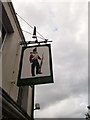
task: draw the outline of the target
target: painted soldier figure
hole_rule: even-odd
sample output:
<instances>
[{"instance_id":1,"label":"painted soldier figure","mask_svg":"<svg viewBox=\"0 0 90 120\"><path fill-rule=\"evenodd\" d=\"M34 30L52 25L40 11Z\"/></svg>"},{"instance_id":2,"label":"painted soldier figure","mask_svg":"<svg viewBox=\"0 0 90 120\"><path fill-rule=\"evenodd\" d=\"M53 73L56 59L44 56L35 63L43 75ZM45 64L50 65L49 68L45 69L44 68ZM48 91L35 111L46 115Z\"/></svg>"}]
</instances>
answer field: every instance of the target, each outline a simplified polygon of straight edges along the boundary
<instances>
[{"instance_id":1,"label":"painted soldier figure","mask_svg":"<svg viewBox=\"0 0 90 120\"><path fill-rule=\"evenodd\" d=\"M31 72L32 76L35 76L35 73L38 74L42 74L41 69L40 71L39 61L38 60L42 61L40 60L42 60L40 56L38 55L37 48L34 48L32 53L31 51L30 54L30 58L29 58L31 65ZM36 70L37 71L35 71L35 70Z\"/></svg>"}]
</instances>

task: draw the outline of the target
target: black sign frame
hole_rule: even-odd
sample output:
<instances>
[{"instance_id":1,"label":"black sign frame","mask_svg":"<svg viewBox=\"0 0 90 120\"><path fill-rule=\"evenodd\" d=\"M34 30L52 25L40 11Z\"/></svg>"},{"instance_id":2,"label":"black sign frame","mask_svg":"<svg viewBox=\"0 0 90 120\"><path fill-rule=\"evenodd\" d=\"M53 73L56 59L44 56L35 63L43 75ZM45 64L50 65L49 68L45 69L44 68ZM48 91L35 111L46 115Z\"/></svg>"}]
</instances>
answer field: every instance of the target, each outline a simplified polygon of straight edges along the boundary
<instances>
[{"instance_id":1,"label":"black sign frame","mask_svg":"<svg viewBox=\"0 0 90 120\"><path fill-rule=\"evenodd\" d=\"M53 78L53 73L52 60L51 49L51 45L49 44L45 44L43 45L38 45L30 46L26 46L22 47L21 57L20 61L19 70L17 84L17 86L28 86L41 84L54 83ZM25 50L29 48L36 47L43 47L46 46L48 48L49 52L49 59L50 71L50 75L49 76L45 76L30 78L21 78L22 67L23 63L23 58Z\"/></svg>"}]
</instances>

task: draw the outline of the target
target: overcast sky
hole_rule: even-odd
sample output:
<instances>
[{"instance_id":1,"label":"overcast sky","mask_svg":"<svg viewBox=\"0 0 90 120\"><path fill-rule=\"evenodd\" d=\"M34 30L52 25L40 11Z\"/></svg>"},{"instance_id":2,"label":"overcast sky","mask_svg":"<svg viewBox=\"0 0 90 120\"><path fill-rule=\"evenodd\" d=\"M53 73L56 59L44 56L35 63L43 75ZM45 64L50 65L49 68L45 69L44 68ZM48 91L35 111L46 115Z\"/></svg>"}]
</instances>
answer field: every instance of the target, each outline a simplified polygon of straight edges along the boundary
<instances>
[{"instance_id":1,"label":"overcast sky","mask_svg":"<svg viewBox=\"0 0 90 120\"><path fill-rule=\"evenodd\" d=\"M51 1L51 0L46 1L42 0L12 0L15 10L15 11L31 25L37 27L37 31L38 31L46 38L53 41L51 44L52 46L52 54L54 82L53 84L38 85L36 88L35 102L39 102L41 107L40 111L35 112L35 116L39 118L71 118L80 118L80 117L84 118L87 111L88 99L88 1L86 0L78 0L78 3L74 0L55 0ZM22 29L32 33L33 31L26 23L19 18L18 18L20 22ZM27 41L28 40L32 40L32 36L28 34L24 34Z\"/></svg>"}]
</instances>

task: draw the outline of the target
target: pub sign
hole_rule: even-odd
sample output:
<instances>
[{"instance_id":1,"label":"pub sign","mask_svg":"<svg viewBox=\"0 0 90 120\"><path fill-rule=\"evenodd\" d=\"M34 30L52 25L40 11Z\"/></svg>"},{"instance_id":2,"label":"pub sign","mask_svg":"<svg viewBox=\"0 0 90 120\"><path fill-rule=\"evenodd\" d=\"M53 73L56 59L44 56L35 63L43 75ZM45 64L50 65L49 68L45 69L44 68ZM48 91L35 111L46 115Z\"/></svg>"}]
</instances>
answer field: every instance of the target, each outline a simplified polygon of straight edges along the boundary
<instances>
[{"instance_id":1,"label":"pub sign","mask_svg":"<svg viewBox=\"0 0 90 120\"><path fill-rule=\"evenodd\" d=\"M40 84L53 83L53 76L52 63L51 50L51 46L50 44L46 44L44 45L40 45L30 46L22 47L21 59L20 62L19 71L17 83L17 86L24 86L35 85Z\"/></svg>"}]
</instances>

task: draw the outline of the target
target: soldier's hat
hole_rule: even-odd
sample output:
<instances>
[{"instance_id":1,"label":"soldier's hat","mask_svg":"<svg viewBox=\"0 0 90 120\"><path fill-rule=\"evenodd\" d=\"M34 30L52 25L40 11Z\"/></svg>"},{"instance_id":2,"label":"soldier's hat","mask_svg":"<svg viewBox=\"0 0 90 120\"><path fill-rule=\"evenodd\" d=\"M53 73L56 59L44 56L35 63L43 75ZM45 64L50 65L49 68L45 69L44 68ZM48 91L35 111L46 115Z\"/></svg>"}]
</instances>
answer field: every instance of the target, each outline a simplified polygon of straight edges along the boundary
<instances>
[{"instance_id":1,"label":"soldier's hat","mask_svg":"<svg viewBox=\"0 0 90 120\"><path fill-rule=\"evenodd\" d=\"M36 52L37 50L37 48L35 48L34 47L33 52Z\"/></svg>"}]
</instances>

